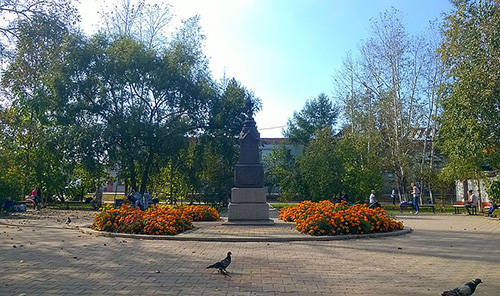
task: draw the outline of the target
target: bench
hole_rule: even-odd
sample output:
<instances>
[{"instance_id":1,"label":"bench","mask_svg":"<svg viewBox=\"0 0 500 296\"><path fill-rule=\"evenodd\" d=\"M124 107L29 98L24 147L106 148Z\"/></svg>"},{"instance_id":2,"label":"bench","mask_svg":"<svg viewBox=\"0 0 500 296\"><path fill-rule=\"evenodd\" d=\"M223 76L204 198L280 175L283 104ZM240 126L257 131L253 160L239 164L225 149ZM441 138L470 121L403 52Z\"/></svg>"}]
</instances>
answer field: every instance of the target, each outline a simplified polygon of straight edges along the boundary
<instances>
[{"instance_id":1,"label":"bench","mask_svg":"<svg viewBox=\"0 0 500 296\"><path fill-rule=\"evenodd\" d=\"M427 208L431 209L433 214L435 214L435 205L433 204L423 204L418 206L420 211L423 208ZM414 210L414 208L412 204L405 204L401 205L400 203L400 213L403 213L403 210L408 208L409 209Z\"/></svg>"},{"instance_id":2,"label":"bench","mask_svg":"<svg viewBox=\"0 0 500 296\"><path fill-rule=\"evenodd\" d=\"M34 201L32 200L21 200L17 202L17 203L21 204L25 204L26 206L27 209L28 207L28 205L31 204L33 205L33 210L36 210L36 205Z\"/></svg>"},{"instance_id":3,"label":"bench","mask_svg":"<svg viewBox=\"0 0 500 296\"><path fill-rule=\"evenodd\" d=\"M66 206L66 210L69 210L70 209L70 205L81 205L88 204L87 202L83 201L66 201L64 202Z\"/></svg>"},{"instance_id":4,"label":"bench","mask_svg":"<svg viewBox=\"0 0 500 296\"><path fill-rule=\"evenodd\" d=\"M454 214L460 214L460 209L464 209L465 211L465 205L461 204L457 204L453 205L454 210ZM477 208L476 206L472 206L468 208L470 209L472 215L477 215Z\"/></svg>"}]
</instances>

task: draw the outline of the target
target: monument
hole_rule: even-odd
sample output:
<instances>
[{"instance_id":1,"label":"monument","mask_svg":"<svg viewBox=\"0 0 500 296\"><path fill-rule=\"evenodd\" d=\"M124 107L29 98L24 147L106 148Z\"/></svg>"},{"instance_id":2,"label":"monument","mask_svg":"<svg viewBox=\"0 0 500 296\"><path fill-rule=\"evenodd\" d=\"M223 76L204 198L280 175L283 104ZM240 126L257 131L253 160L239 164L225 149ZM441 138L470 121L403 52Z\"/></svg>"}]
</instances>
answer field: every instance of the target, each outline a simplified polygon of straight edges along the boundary
<instances>
[{"instance_id":1,"label":"monument","mask_svg":"<svg viewBox=\"0 0 500 296\"><path fill-rule=\"evenodd\" d=\"M275 223L269 217L269 206L266 200L266 191L264 187L264 170L259 157L260 134L257 130L252 109L253 105L249 100L247 107L246 119L242 130L240 134L240 152L239 161L236 165L235 172L235 186L231 191L231 201L228 208L228 224L233 224L250 225L254 224L259 225L272 225Z\"/></svg>"}]
</instances>

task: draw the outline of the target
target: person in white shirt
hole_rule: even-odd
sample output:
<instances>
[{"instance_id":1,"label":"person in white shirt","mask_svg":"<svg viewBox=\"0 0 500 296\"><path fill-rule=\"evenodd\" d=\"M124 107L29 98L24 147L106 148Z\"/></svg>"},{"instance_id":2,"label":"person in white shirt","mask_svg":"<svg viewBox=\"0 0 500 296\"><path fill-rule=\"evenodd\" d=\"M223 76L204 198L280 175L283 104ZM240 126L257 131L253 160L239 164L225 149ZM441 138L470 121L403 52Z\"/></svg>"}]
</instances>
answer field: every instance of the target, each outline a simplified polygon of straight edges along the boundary
<instances>
[{"instance_id":1,"label":"person in white shirt","mask_svg":"<svg viewBox=\"0 0 500 296\"><path fill-rule=\"evenodd\" d=\"M380 207L380 205L376 199L375 194L375 190L371 190L371 193L369 199L369 204L368 208L371 208Z\"/></svg>"},{"instance_id":2,"label":"person in white shirt","mask_svg":"<svg viewBox=\"0 0 500 296\"><path fill-rule=\"evenodd\" d=\"M464 206L470 216L470 213L471 215L470 208L475 207L477 207L477 203L478 201L476 196L473 192L473 190L469 190L468 193L469 197L467 202Z\"/></svg>"},{"instance_id":3,"label":"person in white shirt","mask_svg":"<svg viewBox=\"0 0 500 296\"><path fill-rule=\"evenodd\" d=\"M420 191L418 187L417 187L415 183L411 183L413 199L413 206L415 210L415 215L418 215L419 211L419 203Z\"/></svg>"}]
</instances>

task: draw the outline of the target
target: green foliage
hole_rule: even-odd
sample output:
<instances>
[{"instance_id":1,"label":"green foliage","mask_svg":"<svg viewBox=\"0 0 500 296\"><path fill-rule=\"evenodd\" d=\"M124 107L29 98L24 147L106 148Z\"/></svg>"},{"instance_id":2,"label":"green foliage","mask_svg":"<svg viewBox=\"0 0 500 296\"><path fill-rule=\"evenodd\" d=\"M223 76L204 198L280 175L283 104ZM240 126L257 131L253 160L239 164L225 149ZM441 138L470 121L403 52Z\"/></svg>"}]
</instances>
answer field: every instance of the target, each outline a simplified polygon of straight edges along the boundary
<instances>
[{"instance_id":1,"label":"green foliage","mask_svg":"<svg viewBox=\"0 0 500 296\"><path fill-rule=\"evenodd\" d=\"M497 176L489 183L486 189L486 192L487 190L489 200L493 203L500 204L500 177Z\"/></svg>"},{"instance_id":2,"label":"green foliage","mask_svg":"<svg viewBox=\"0 0 500 296\"><path fill-rule=\"evenodd\" d=\"M254 94L235 79L234 78L226 81L222 81L221 90L221 95L209 103L210 115L208 124L207 133L200 138L198 159L197 160L200 164L200 169L197 175L199 182L199 189L203 194L206 201L213 201L226 204L230 194L230 190L233 186L234 182L234 168L239 156L238 137L242 129L245 118L247 100L254 102L254 112L260 109L260 101L254 97Z\"/></svg>"},{"instance_id":3,"label":"green foliage","mask_svg":"<svg viewBox=\"0 0 500 296\"><path fill-rule=\"evenodd\" d=\"M203 35L197 16L187 19L183 24L158 51L157 43L149 44L134 34L117 34L110 37L102 33L89 37L76 33L59 19L43 15L20 23L19 36L14 55L2 76L2 83L9 96L9 106L2 110L2 128L0 157L2 168L8 173L0 177L0 190L7 193L27 193L36 185L42 185L47 195L80 194L109 179L105 171L117 171L118 177L125 180L135 190L145 192L151 173L155 180L154 189L160 193L175 192L175 198L183 198L191 191L218 194L216 200L224 200L228 195L232 180L234 164L237 158L237 138L244 120L246 100L253 100L258 111L260 104L251 92L234 79L216 83L208 70L208 60L202 52ZM71 186L76 180L80 180L82 185ZM192 138L199 139L194 145Z\"/></svg>"},{"instance_id":4,"label":"green foliage","mask_svg":"<svg viewBox=\"0 0 500 296\"><path fill-rule=\"evenodd\" d=\"M280 200L285 201L293 199L308 198L307 186L296 159L285 146L282 146L277 148L273 148L271 152L264 158L263 163L265 170L265 174L266 184L271 186L278 185L281 191Z\"/></svg>"},{"instance_id":5,"label":"green foliage","mask_svg":"<svg viewBox=\"0 0 500 296\"><path fill-rule=\"evenodd\" d=\"M322 92L318 97L307 101L305 105L300 112L294 112L293 116L294 117L288 120L287 127L284 132L285 137L289 139L292 143L297 144L307 145L315 133L327 127L333 128L333 126L336 122L338 117L339 111L337 107L333 105L332 101Z\"/></svg>"},{"instance_id":6,"label":"green foliage","mask_svg":"<svg viewBox=\"0 0 500 296\"><path fill-rule=\"evenodd\" d=\"M22 25L35 19L51 18L60 20L61 24L75 25L79 18L77 10L73 5L72 0L2 0L0 3L0 17L2 17L2 21L0 24L0 59L10 55L4 53L11 43L15 42L17 38L21 35L20 28Z\"/></svg>"},{"instance_id":7,"label":"green foliage","mask_svg":"<svg viewBox=\"0 0 500 296\"><path fill-rule=\"evenodd\" d=\"M309 198L314 201L327 200L333 198L335 194L340 194L341 189L341 176L343 172L340 160L335 152L337 140L333 136L331 127L327 127L314 133L314 137L311 141L310 144L305 150L304 156L300 158L299 165L301 172L307 184Z\"/></svg>"},{"instance_id":8,"label":"green foliage","mask_svg":"<svg viewBox=\"0 0 500 296\"><path fill-rule=\"evenodd\" d=\"M395 186L400 188L400 192L404 192L410 181L420 180L424 166L434 168L435 159L434 138L437 133L437 109L436 105L437 90L442 82L441 63L435 52L440 39L437 28L423 36L412 34L406 29L402 15L396 8L385 10L378 18L371 20L371 28L368 38L361 43L359 53L353 56L349 54L344 60L341 70L335 75L336 97L341 103L345 123L344 131L357 134L357 138L363 138L367 152L372 158L372 150L377 151L376 156L384 171L392 174ZM426 133L421 133L423 127Z\"/></svg>"},{"instance_id":9,"label":"green foliage","mask_svg":"<svg viewBox=\"0 0 500 296\"><path fill-rule=\"evenodd\" d=\"M379 191L383 186L385 181L382 175L383 167L377 144L376 137L368 137L364 134L346 131L345 129L341 137L334 136L331 127L328 126L315 132L305 149L304 155L295 158L285 146L273 149L271 153L267 155L264 161L266 172L266 183L279 185L283 200L298 199L309 199L315 201L338 198L342 190L347 192L352 201L364 201L372 189ZM314 117L310 121L317 121ZM369 149L371 143L373 149Z\"/></svg>"},{"instance_id":10,"label":"green foliage","mask_svg":"<svg viewBox=\"0 0 500 296\"><path fill-rule=\"evenodd\" d=\"M377 155L378 151L374 149L368 152L367 146L369 139L358 134L345 131L342 138L338 142L335 152L340 161L340 165L342 173L339 177L341 181L341 189L348 193L352 202L362 202L366 201L372 189L379 193L386 181L382 175L383 167L381 158Z\"/></svg>"},{"instance_id":11,"label":"green foliage","mask_svg":"<svg viewBox=\"0 0 500 296\"><path fill-rule=\"evenodd\" d=\"M440 145L444 153L448 155L449 161L442 173L449 179L458 179L476 177L481 169L481 165L488 163L496 167L499 163L500 138L500 111L498 97L500 90L500 74L498 70L500 66L500 32L498 28L500 24L500 7L497 1L489 0L485 1L453 1L454 10L446 16L444 27L445 39L440 50L442 54L448 77L448 82L442 90L442 109L440 136Z\"/></svg>"}]
</instances>

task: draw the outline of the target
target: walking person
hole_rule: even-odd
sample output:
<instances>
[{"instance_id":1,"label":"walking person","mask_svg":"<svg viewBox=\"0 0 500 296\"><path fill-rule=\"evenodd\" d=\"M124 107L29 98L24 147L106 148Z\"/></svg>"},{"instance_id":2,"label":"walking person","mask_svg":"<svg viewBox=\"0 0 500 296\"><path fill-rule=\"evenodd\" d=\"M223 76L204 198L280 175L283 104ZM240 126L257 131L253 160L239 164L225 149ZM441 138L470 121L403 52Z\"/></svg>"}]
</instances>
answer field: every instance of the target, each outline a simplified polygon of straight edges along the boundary
<instances>
[{"instance_id":1,"label":"walking person","mask_svg":"<svg viewBox=\"0 0 500 296\"><path fill-rule=\"evenodd\" d=\"M398 194L398 192L396 188L394 187L393 187L391 192L392 202L394 206L396 203L396 198Z\"/></svg>"},{"instance_id":2,"label":"walking person","mask_svg":"<svg viewBox=\"0 0 500 296\"><path fill-rule=\"evenodd\" d=\"M41 186L38 186L37 189L37 196L38 196L40 201L40 205L43 207L47 204L48 200L47 199L47 195L42 194L42 191Z\"/></svg>"},{"instance_id":3,"label":"walking person","mask_svg":"<svg viewBox=\"0 0 500 296\"><path fill-rule=\"evenodd\" d=\"M418 215L419 211L419 206L420 190L416 185L415 183L411 183L413 199L413 206L415 210L415 215Z\"/></svg>"},{"instance_id":4,"label":"walking person","mask_svg":"<svg viewBox=\"0 0 500 296\"><path fill-rule=\"evenodd\" d=\"M369 204L368 208L377 208L381 207L375 196L375 190L371 190L371 193L369 199Z\"/></svg>"}]
</instances>

